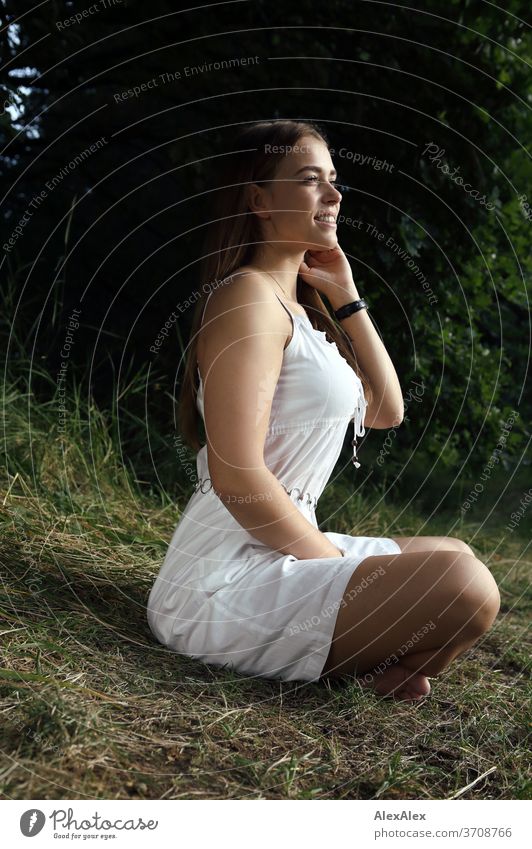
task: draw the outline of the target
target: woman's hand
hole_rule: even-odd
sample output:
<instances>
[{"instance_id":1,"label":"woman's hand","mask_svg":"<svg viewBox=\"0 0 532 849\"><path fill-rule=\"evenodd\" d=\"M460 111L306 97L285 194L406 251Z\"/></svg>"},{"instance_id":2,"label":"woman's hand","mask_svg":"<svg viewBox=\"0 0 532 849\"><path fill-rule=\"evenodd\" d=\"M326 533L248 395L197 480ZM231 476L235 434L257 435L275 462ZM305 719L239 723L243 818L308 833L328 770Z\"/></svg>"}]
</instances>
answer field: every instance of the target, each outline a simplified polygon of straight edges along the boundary
<instances>
[{"instance_id":1,"label":"woman's hand","mask_svg":"<svg viewBox=\"0 0 532 849\"><path fill-rule=\"evenodd\" d=\"M345 299L349 295L351 300L358 299L359 295L356 290L351 269L344 252L339 245L329 250L307 250L298 272L303 280L322 294L326 296L332 306L345 303Z\"/></svg>"}]
</instances>

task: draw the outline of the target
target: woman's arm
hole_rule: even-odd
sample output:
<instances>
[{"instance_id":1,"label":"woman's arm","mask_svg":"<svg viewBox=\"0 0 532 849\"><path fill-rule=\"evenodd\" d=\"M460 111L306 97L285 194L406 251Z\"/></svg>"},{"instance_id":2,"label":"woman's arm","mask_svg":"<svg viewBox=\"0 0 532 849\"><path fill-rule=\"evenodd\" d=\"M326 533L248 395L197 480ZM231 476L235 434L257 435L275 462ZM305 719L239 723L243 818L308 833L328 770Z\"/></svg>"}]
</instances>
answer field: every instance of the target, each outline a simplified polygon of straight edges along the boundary
<instances>
[{"instance_id":1,"label":"woman's arm","mask_svg":"<svg viewBox=\"0 0 532 849\"><path fill-rule=\"evenodd\" d=\"M402 422L404 415L404 407L401 389L396 372L385 347L378 335L366 310L362 309L341 321L341 325L351 340L359 366L366 377L373 393L372 403L368 404L364 421L364 426L376 428L389 428ZM307 251L299 270L302 279L326 297L335 311L349 302L360 299L353 277L350 265L342 248L338 245L330 250Z\"/></svg>"},{"instance_id":2,"label":"woman's arm","mask_svg":"<svg viewBox=\"0 0 532 849\"><path fill-rule=\"evenodd\" d=\"M215 492L235 519L252 535L270 547L283 553L294 555L298 559L312 559L342 556L338 548L332 544L322 532L311 524L294 504L280 483L266 466L251 472L241 472L235 475L232 485L227 481L220 490L213 484Z\"/></svg>"},{"instance_id":3,"label":"woman's arm","mask_svg":"<svg viewBox=\"0 0 532 849\"><path fill-rule=\"evenodd\" d=\"M370 384L373 394L372 402L368 405L364 422L364 427L387 428L400 424L404 416L404 407L401 388L396 371L386 349L371 320L366 309L361 309L341 321L341 326L350 338L360 367ZM353 281L348 286L331 294L330 302L334 311L345 304L361 298Z\"/></svg>"},{"instance_id":4,"label":"woman's arm","mask_svg":"<svg viewBox=\"0 0 532 849\"><path fill-rule=\"evenodd\" d=\"M198 347L200 371L204 380L204 404L208 467L213 489L237 521L256 538L273 549L305 559L343 556L338 548L298 510L283 487L264 462L264 445L270 418L271 406L283 361L283 349L289 332L290 321L271 288L260 276L248 272L212 294L199 335L204 335L201 355Z\"/></svg>"}]
</instances>

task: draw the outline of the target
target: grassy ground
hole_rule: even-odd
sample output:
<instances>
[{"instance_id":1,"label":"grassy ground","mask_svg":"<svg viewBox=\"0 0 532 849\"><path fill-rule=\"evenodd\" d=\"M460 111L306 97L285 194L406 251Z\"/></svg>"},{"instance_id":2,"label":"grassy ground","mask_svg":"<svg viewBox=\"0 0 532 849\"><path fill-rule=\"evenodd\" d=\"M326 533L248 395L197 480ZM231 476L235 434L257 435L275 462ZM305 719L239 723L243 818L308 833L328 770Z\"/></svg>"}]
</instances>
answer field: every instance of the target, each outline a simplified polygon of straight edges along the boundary
<instances>
[{"instance_id":1,"label":"grassy ground","mask_svg":"<svg viewBox=\"0 0 532 849\"><path fill-rule=\"evenodd\" d=\"M523 536L493 531L476 535L474 548L492 570L501 590L502 608L495 626L474 648L433 681L431 698L418 706L382 700L352 682L331 685L254 680L178 656L155 642L145 618L146 601L178 517L178 509L165 499L140 494L110 441L108 423L92 409L90 423L74 415L71 431L62 442L51 424L51 409L31 403L31 430L28 426L28 399L13 387L4 395L4 459L0 497L0 533L2 666L0 673L1 746L0 793L3 799L164 798L374 799L529 798L530 654L525 635L530 618L530 554ZM357 495L327 525L328 529L372 535L446 534L445 526L428 525L409 511L400 512L381 503L377 510ZM318 518L327 517L344 493L327 490ZM462 525L460 536L469 541L476 528Z\"/></svg>"}]
</instances>

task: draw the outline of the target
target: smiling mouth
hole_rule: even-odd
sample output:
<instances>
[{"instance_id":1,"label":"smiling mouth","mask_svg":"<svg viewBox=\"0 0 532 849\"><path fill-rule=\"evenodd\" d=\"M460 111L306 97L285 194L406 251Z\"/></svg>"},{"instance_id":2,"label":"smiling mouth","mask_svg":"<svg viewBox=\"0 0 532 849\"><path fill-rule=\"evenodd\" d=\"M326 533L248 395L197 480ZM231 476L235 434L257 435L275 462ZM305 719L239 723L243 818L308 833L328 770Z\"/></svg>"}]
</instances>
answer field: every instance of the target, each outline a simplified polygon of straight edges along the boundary
<instances>
[{"instance_id":1,"label":"smiling mouth","mask_svg":"<svg viewBox=\"0 0 532 849\"><path fill-rule=\"evenodd\" d=\"M325 226L332 228L336 228L336 221L333 217L327 218L321 218L315 217L313 220L322 225Z\"/></svg>"},{"instance_id":2,"label":"smiling mouth","mask_svg":"<svg viewBox=\"0 0 532 849\"><path fill-rule=\"evenodd\" d=\"M338 211L327 211L323 209L314 215L314 220L319 220L319 221L323 220L327 221L331 223L335 223L338 215Z\"/></svg>"}]
</instances>

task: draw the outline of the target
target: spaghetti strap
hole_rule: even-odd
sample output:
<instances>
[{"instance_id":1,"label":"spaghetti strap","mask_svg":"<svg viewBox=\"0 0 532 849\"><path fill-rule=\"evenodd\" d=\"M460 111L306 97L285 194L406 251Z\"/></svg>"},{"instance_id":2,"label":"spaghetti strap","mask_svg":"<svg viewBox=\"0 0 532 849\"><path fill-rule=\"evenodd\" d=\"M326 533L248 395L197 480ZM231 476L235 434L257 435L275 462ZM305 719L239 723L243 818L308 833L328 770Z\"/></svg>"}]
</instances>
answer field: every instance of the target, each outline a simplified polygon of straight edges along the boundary
<instances>
[{"instance_id":1,"label":"spaghetti strap","mask_svg":"<svg viewBox=\"0 0 532 849\"><path fill-rule=\"evenodd\" d=\"M275 294L279 301L287 312L291 318L293 318L293 314L292 313L285 304L276 293Z\"/></svg>"},{"instance_id":2,"label":"spaghetti strap","mask_svg":"<svg viewBox=\"0 0 532 849\"><path fill-rule=\"evenodd\" d=\"M288 313L291 318L302 318L306 320L306 321L310 323L310 321L307 314L301 315L294 313L288 309L288 308L284 302L279 296L275 293L276 296L284 308Z\"/></svg>"}]
</instances>

